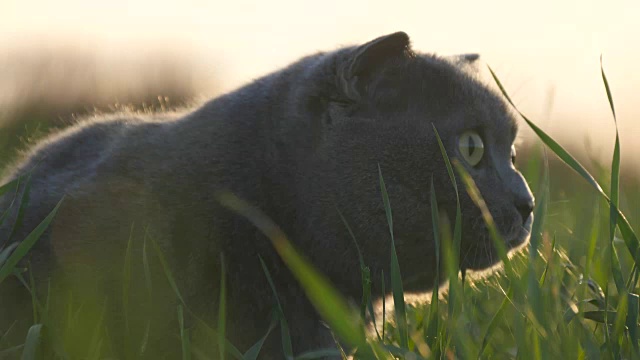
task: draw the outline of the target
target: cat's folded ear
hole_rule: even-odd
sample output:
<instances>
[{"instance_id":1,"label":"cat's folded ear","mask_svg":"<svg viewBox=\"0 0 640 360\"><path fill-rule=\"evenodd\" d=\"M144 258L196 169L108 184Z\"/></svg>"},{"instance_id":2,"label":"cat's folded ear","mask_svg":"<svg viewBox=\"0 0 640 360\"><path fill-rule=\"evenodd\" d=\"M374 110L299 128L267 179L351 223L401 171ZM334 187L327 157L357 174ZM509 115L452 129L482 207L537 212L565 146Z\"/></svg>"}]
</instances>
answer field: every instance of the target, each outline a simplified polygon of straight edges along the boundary
<instances>
[{"instance_id":1,"label":"cat's folded ear","mask_svg":"<svg viewBox=\"0 0 640 360\"><path fill-rule=\"evenodd\" d=\"M375 39L356 48L347 55L347 59L339 70L339 76L343 92L349 99L357 101L365 95L368 88L368 84L376 74L380 72L383 66L395 59L409 58L413 56L410 46L409 36L403 32L395 32Z\"/></svg>"},{"instance_id":2,"label":"cat's folded ear","mask_svg":"<svg viewBox=\"0 0 640 360\"><path fill-rule=\"evenodd\" d=\"M476 53L469 53L465 54L462 54L453 56L456 60L457 58L458 62L462 62L470 64L476 63L477 61L480 57L480 55Z\"/></svg>"},{"instance_id":3,"label":"cat's folded ear","mask_svg":"<svg viewBox=\"0 0 640 360\"><path fill-rule=\"evenodd\" d=\"M480 55L476 53L469 53L465 54L462 54L447 56L443 58L458 66L465 67L470 67L474 68L479 66L479 61Z\"/></svg>"}]
</instances>

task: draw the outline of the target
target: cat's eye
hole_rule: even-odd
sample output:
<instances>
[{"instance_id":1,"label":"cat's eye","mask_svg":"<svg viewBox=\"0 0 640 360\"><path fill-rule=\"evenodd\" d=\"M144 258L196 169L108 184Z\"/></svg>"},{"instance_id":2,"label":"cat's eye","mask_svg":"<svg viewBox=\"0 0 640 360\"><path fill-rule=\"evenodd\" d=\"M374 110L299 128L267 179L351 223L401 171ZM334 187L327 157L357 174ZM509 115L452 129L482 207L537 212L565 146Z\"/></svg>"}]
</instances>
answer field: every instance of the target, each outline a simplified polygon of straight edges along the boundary
<instances>
[{"instance_id":1,"label":"cat's eye","mask_svg":"<svg viewBox=\"0 0 640 360\"><path fill-rule=\"evenodd\" d=\"M511 160L514 165L516 161L516 151L515 146L512 145L511 150Z\"/></svg>"},{"instance_id":2,"label":"cat's eye","mask_svg":"<svg viewBox=\"0 0 640 360\"><path fill-rule=\"evenodd\" d=\"M482 159L484 152L484 144L481 137L477 132L473 131L467 131L460 136L458 143L459 151L463 158L469 165L474 166L478 165Z\"/></svg>"}]
</instances>

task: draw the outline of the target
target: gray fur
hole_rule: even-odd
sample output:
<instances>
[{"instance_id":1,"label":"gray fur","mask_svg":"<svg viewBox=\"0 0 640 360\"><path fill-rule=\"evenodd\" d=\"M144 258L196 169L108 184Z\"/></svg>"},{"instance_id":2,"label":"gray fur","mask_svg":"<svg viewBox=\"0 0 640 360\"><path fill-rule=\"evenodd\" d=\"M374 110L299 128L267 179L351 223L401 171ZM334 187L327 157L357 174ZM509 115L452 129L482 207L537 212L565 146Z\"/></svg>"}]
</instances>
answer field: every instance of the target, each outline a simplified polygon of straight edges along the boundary
<instances>
[{"instance_id":1,"label":"gray fur","mask_svg":"<svg viewBox=\"0 0 640 360\"><path fill-rule=\"evenodd\" d=\"M437 128L451 157L458 158L457 139L464 130L475 129L485 138L486 156L476 168L467 165L510 248L519 248L527 241L533 198L525 182L510 160L510 149L516 135L517 125L502 99L453 62L433 55L415 54L405 33L394 33L361 46L315 54L209 102L187 115L165 120L114 117L84 122L47 140L34 149L6 180L30 173L30 197L20 229L9 240L10 226L15 219L19 202L14 200L10 218L0 226L0 248L23 238L66 196L56 219L29 257L35 277L42 284L54 272L71 284L77 278L92 279L98 292L108 294L113 328L123 329L119 295L127 243L131 236L133 259L132 298L145 305L145 280L140 260L145 234L161 246L187 304L202 318L215 322L221 253L225 259L228 289L228 339L243 352L267 331L274 299L257 257L261 256L269 268L290 325L295 353L333 345L332 338L269 242L251 223L219 205L214 194L226 189L260 208L281 226L292 242L347 296L359 302L361 287L357 251L336 210L340 209L352 228L374 280L389 274L390 241L379 188L378 164L386 180L393 212L400 265L407 292L429 292L437 282L429 200L430 182L433 178L440 208L454 219L455 198L431 124ZM498 260L479 213L465 192L461 192L463 219L461 267L476 270L492 267ZM141 314L174 313L176 306L156 258L152 265L154 306L140 305ZM13 314L30 299L15 280L1 286L0 307ZM266 343L263 358L282 358L277 329ZM114 343L126 343L137 329L114 331ZM178 326L169 322L151 327L177 333ZM0 198L0 209L8 209L15 195ZM171 343L151 336L151 346ZM373 285L373 294L381 294L378 280ZM8 315L0 313L0 331ZM475 56L461 57L473 63ZM149 240L147 253L153 253Z\"/></svg>"}]
</instances>

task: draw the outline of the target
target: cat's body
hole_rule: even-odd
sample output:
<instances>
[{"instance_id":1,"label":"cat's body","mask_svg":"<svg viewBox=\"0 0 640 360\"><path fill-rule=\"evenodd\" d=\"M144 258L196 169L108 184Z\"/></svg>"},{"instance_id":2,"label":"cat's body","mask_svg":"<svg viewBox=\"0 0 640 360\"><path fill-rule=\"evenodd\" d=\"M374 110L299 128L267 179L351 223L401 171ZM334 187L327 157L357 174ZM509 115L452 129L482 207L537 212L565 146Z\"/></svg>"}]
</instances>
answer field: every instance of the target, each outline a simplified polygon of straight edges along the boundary
<instances>
[{"instance_id":1,"label":"cat's body","mask_svg":"<svg viewBox=\"0 0 640 360\"><path fill-rule=\"evenodd\" d=\"M533 197L509 159L516 126L501 100L455 64L433 56L417 55L410 50L406 33L396 33L364 45L314 55L210 102L190 114L171 120L113 119L87 122L64 132L36 148L6 181L29 173L29 203L10 242L21 240L66 196L56 218L28 258L37 281L44 281L54 271L72 284L79 278L90 279L96 289L85 290L117 299L108 304L114 328L133 318L172 312L166 321L152 325L154 330L178 333L175 299L156 254L154 243L162 250L186 304L200 316L215 323L222 253L227 276L227 338L243 352L268 330L275 299L259 262L260 255L269 269L291 329L294 353L333 345L333 339L266 238L249 221L224 208L215 198L219 191L229 191L259 208L284 230L294 244L347 296L358 300L362 290L357 250L339 215L340 210L352 228L374 280L389 274L390 238L379 188L378 165L385 177L393 211L399 260L407 292L426 292L434 286L435 258L428 191L432 178L442 210L454 215L455 199L432 126L437 128L451 157L458 157L458 138L464 130L476 130L485 138L486 165L468 166L509 246L514 248L527 241ZM464 217L461 267L475 269L487 268L497 261L478 210L464 193L460 193ZM5 310L28 306L30 297L13 278L0 286L0 304ZM141 312L124 316L120 307L124 274L131 274L128 304L140 303ZM9 216L0 226L0 247L7 246L20 201L15 201ZM279 359L282 347L276 330L269 338L262 356ZM128 342L146 331L143 327L113 336L116 345ZM8 208L16 196L12 194L0 198L0 211ZM378 281L373 282L373 294L380 294ZM151 263L146 270L143 256Z\"/></svg>"}]
</instances>

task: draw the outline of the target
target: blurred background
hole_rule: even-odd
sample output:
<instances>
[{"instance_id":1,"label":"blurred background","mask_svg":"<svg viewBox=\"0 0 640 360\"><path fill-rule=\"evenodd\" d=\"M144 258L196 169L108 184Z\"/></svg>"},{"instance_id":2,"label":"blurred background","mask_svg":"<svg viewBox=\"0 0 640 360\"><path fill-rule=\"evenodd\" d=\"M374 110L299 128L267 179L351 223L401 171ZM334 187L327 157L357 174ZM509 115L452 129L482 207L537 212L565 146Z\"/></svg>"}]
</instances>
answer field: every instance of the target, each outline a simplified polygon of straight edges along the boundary
<instances>
[{"instance_id":1,"label":"blurred background","mask_svg":"<svg viewBox=\"0 0 640 360\"><path fill-rule=\"evenodd\" d=\"M610 160L615 135L613 122L600 73L599 60L602 53L617 110L622 147L623 169L635 173L640 162L640 120L640 73L637 69L640 62L640 2L636 0L588 1L544 0L526 3L503 0L440 2L419 0L385 1L232 1L183 0L179 2L114 0L106 1L67 0L3 0L0 6L0 127L0 150L6 154L55 127L69 125L77 117L100 111L112 111L124 107L146 111L189 105L231 90L255 78L284 66L302 56L320 50L332 50L342 45L362 43L380 35L403 29L410 35L416 50L441 54L477 52L496 72L520 109L539 125L583 157ZM528 130L520 135L525 143L535 138Z\"/></svg>"}]
</instances>

